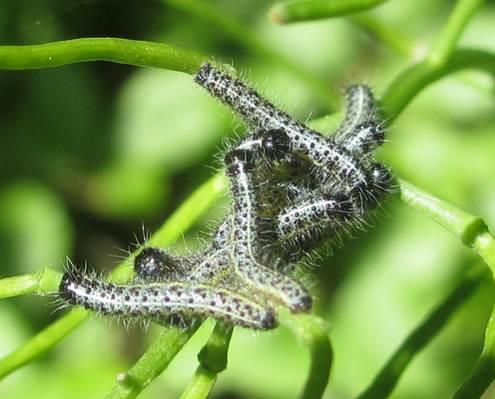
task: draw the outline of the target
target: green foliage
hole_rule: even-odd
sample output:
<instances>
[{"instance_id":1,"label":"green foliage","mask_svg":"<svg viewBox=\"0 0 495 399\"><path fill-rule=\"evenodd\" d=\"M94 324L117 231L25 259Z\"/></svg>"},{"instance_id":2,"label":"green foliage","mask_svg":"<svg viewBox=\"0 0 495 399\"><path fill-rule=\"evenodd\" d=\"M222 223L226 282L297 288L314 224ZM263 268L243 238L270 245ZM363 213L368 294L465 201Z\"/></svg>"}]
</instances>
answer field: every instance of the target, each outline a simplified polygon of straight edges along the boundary
<instances>
[{"instance_id":1,"label":"green foliage","mask_svg":"<svg viewBox=\"0 0 495 399\"><path fill-rule=\"evenodd\" d=\"M82 326L90 314L78 308L50 323L46 302L35 308L26 301L2 301L0 342L8 344L0 363L0 376L7 396L30 397L27 381L43 387L38 397L93 397L109 391L110 398L157 397L207 398L218 379L217 396L234 392L250 397L286 398L302 388L301 398L358 396L362 398L403 397L479 397L495 379L495 336L493 283L486 270L495 271L495 240L487 227L495 223L493 178L493 76L495 72L492 25L495 9L479 0L458 0L451 11L449 4L422 1L396 4L373 0L299 1L275 4L269 13L277 23L346 16L348 24L329 21L277 27L266 18L262 2L165 1L160 4L98 4L86 21L86 7L67 9L58 17L56 6L40 5L34 8L13 2L0 3L0 34L9 45L0 46L0 70L43 69L31 72L1 72L0 77L3 129L6 138L0 150L3 173L0 194L0 248L4 265L2 275L13 276L0 279L0 299L29 294L44 296L56 292L61 273L45 265L58 266L74 246L75 262L108 263L101 257L113 245L125 246L141 218L157 228L148 243L169 247L191 228L202 229L215 214L212 208L226 191L226 180L220 173L209 179L204 164L215 165L212 155L224 136L231 135L232 117L195 88L190 77L175 73L193 74L205 59L249 65L261 87L277 93L286 108L304 118L309 110L314 112L313 126L330 133L339 121L339 87L354 81L371 80L381 98L382 111L390 127L390 141L380 155L397 172L401 202L419 212L415 215L400 205L388 206L389 215L381 217L376 228L328 258L317 272L317 315L294 316L280 308L281 328L249 338L248 333L217 323L210 335L209 322L195 330L153 327L149 335L153 340L142 356L142 336L132 341L138 349L128 358L117 348L121 329L101 326L98 321ZM135 21L149 41L90 37L56 41L99 30L88 22L99 18L102 11L123 13L112 20ZM110 279L124 282L133 276L127 258L112 271ZM131 69L110 64L68 65L88 61L101 61L155 69ZM469 24L465 42L487 45L487 50L457 44ZM419 215L430 218L455 237L448 236ZM327 389L334 349L337 355L331 382ZM490 312L483 348L480 355L481 334ZM114 26L100 36L117 36L119 25ZM426 88L449 75L453 75L430 90ZM22 343L11 338L16 334L28 338ZM332 324L330 345L326 319ZM484 77L464 70L484 71ZM148 387L166 369L162 379ZM390 51L369 42L369 37ZM185 245L195 245L186 235ZM426 51L425 40L434 44Z\"/></svg>"}]
</instances>

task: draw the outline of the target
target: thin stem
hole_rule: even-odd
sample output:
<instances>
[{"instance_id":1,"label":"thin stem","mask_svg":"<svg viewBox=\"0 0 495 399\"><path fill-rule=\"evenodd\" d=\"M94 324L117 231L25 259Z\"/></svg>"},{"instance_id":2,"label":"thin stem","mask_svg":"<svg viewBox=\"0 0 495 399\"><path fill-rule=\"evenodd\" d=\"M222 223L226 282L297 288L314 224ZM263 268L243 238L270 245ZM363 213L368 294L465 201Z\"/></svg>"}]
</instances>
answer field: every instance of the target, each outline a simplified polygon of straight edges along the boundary
<instances>
[{"instance_id":1,"label":"thin stem","mask_svg":"<svg viewBox=\"0 0 495 399\"><path fill-rule=\"evenodd\" d=\"M225 178L219 175L210 179L198 188L174 213L150 239L151 244L158 246L165 246L169 245L178 238L203 214L215 203L220 193L225 192ZM87 319L90 313L78 307L41 331L13 352L0 360L0 379L33 360L54 346L81 324ZM113 281L126 281L132 276L132 269L126 259L112 272L111 277ZM183 345L183 337L188 337L188 333L182 330L182 337L179 331L172 330L169 336L164 333L168 340L167 345L175 346L175 341ZM169 352L169 356L174 356L176 352ZM160 366L167 363L161 361ZM14 289L10 289L11 294Z\"/></svg>"},{"instance_id":2,"label":"thin stem","mask_svg":"<svg viewBox=\"0 0 495 399\"><path fill-rule=\"evenodd\" d=\"M156 378L160 375L186 343L197 329L199 325L186 329L178 327L167 327L155 341L151 345L136 363L128 371L117 376L117 383L113 388L106 399L127 399L134 398Z\"/></svg>"},{"instance_id":3,"label":"thin stem","mask_svg":"<svg viewBox=\"0 0 495 399\"><path fill-rule=\"evenodd\" d=\"M59 272L47 267L39 269L36 273L0 279L0 299L23 295L33 294L38 295L45 295L51 293L57 292L61 276Z\"/></svg>"},{"instance_id":4,"label":"thin stem","mask_svg":"<svg viewBox=\"0 0 495 399\"><path fill-rule=\"evenodd\" d=\"M0 360L0 380L19 368L27 364L49 351L55 344L59 342L78 327L89 315L84 309L78 308L72 311L63 317L54 322L37 334L31 338L20 347L10 354Z\"/></svg>"},{"instance_id":5,"label":"thin stem","mask_svg":"<svg viewBox=\"0 0 495 399\"><path fill-rule=\"evenodd\" d=\"M182 395L180 399L203 399L208 397L214 386L219 373L226 369L227 365L228 349L233 330L233 326L217 321L215 327L207 343L202 349L198 355L199 365L194 375Z\"/></svg>"},{"instance_id":6,"label":"thin stem","mask_svg":"<svg viewBox=\"0 0 495 399\"><path fill-rule=\"evenodd\" d=\"M304 314L296 315L291 315L287 309L279 309L279 317L281 324L290 329L300 343L309 349L311 363L309 373L302 393L300 399L315 399L322 397L328 383L333 357L333 353L328 334L328 328L326 322L316 316Z\"/></svg>"},{"instance_id":7,"label":"thin stem","mask_svg":"<svg viewBox=\"0 0 495 399\"><path fill-rule=\"evenodd\" d=\"M475 249L480 256L489 267L495 276L495 241L484 221L480 218L465 212L446 202L437 198L430 194L423 191L409 183L399 178L401 193L401 200L413 208L432 219L457 237L467 246Z\"/></svg>"},{"instance_id":8,"label":"thin stem","mask_svg":"<svg viewBox=\"0 0 495 399\"><path fill-rule=\"evenodd\" d=\"M367 389L357 397L360 399L366 399L385 398L391 393L409 364L418 353L431 342L448 322L453 314L464 304L480 285L483 280L484 274L481 268L476 268L455 287L408 336L384 366Z\"/></svg>"},{"instance_id":9,"label":"thin stem","mask_svg":"<svg viewBox=\"0 0 495 399\"><path fill-rule=\"evenodd\" d=\"M153 67L183 72L193 74L209 58L199 53L168 44L115 38L82 38L56 42L37 45L15 46L0 46L0 69L12 70L45 68L90 61L106 61L143 67Z\"/></svg>"},{"instance_id":10,"label":"thin stem","mask_svg":"<svg viewBox=\"0 0 495 399\"><path fill-rule=\"evenodd\" d=\"M279 23L288 23L292 22L313 20L326 18L337 17L353 13L367 10L375 7L385 2L387 0L298 0L286 2L277 3L270 9L269 14L273 21Z\"/></svg>"},{"instance_id":11,"label":"thin stem","mask_svg":"<svg viewBox=\"0 0 495 399\"><path fill-rule=\"evenodd\" d=\"M459 39L472 16L484 0L458 0L458 1L454 9L451 13L447 22L432 48L427 61L431 64L439 67L445 65L456 46Z\"/></svg>"},{"instance_id":12,"label":"thin stem","mask_svg":"<svg viewBox=\"0 0 495 399\"><path fill-rule=\"evenodd\" d=\"M313 90L323 102L329 106L330 110L337 109L340 103L340 99L334 91L328 89L330 84L324 80L315 76L314 72L310 71L299 63L295 62L283 54L275 50L267 44L266 39L257 35L253 29L245 25L240 21L227 14L222 10L209 2L194 0L161 0L178 9L188 13L202 20L224 32L229 37L250 51L273 62L283 66L295 76L310 85Z\"/></svg>"},{"instance_id":13,"label":"thin stem","mask_svg":"<svg viewBox=\"0 0 495 399\"><path fill-rule=\"evenodd\" d=\"M454 399L468 399L481 397L486 390L495 379L495 308L494 306L486 329L483 349L480 357L471 375L462 385L452 398Z\"/></svg>"}]
</instances>

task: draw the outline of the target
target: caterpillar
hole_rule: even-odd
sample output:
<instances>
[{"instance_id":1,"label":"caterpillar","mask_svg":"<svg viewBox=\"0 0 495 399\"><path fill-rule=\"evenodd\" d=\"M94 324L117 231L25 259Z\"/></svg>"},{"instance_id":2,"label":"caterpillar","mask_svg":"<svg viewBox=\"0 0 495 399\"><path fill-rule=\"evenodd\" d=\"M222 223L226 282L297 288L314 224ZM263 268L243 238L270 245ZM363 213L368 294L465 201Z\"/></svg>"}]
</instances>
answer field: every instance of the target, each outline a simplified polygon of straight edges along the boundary
<instances>
[{"instance_id":1,"label":"caterpillar","mask_svg":"<svg viewBox=\"0 0 495 399\"><path fill-rule=\"evenodd\" d=\"M195 253L177 257L160 248L145 248L134 258L135 280L126 285L117 285L77 272L65 272L59 287L59 296L66 304L79 305L99 313L163 321L178 315L187 319L211 317L247 328L262 330L275 328L278 323L275 308L283 305L293 312L308 312L312 305L312 298L307 289L288 272L305 256L327 241L337 241L362 222L367 213L378 206L393 187L392 175L388 168L374 160L373 151L384 142L385 132L377 111L376 101L370 89L363 85L354 85L347 89L347 108L343 122L332 137L326 137L283 112L242 82L206 63L198 71L193 80L244 119L250 129L248 135L226 152L224 159L225 172L230 181L232 206L207 245Z\"/></svg>"}]
</instances>

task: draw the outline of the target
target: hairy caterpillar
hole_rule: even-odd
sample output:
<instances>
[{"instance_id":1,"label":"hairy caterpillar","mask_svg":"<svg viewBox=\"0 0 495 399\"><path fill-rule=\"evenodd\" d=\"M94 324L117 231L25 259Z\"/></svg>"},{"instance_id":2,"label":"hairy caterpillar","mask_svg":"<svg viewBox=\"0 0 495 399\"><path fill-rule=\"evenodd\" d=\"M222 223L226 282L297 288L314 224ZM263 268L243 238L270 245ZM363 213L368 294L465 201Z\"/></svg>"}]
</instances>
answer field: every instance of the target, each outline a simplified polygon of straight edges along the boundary
<instances>
[{"instance_id":1,"label":"hairy caterpillar","mask_svg":"<svg viewBox=\"0 0 495 399\"><path fill-rule=\"evenodd\" d=\"M273 328L276 323L274 313L270 308L264 307L241 295L226 289L213 289L207 285L186 283L182 282L118 285L107 283L76 273L65 273L60 285L60 295L62 299L73 305L79 305L106 315L120 315L131 318L136 317L156 319L166 318L174 315L202 317L210 316L245 327L256 329L262 329Z\"/></svg>"},{"instance_id":2,"label":"hairy caterpillar","mask_svg":"<svg viewBox=\"0 0 495 399\"><path fill-rule=\"evenodd\" d=\"M392 178L387 168L374 160L373 151L384 142L383 124L378 115L375 100L369 88L363 85L351 86L347 92L347 109L343 122L333 137L328 138L292 118L242 83L207 63L201 67L195 77L196 82L242 117L251 129L248 135L226 153L224 160L227 175L231 182L232 208L211 238L211 243L196 253L184 256L174 256L159 248L144 248L135 259L136 280L126 285L115 285L77 273L65 272L60 287L60 298L67 303L80 305L100 313L163 320L175 315L204 318L209 316L251 329L270 329L278 325L274 307L284 306L295 312L310 311L312 299L303 285L288 274L294 264L325 241L339 239L360 223L367 212L376 207L390 190Z\"/></svg>"}]
</instances>

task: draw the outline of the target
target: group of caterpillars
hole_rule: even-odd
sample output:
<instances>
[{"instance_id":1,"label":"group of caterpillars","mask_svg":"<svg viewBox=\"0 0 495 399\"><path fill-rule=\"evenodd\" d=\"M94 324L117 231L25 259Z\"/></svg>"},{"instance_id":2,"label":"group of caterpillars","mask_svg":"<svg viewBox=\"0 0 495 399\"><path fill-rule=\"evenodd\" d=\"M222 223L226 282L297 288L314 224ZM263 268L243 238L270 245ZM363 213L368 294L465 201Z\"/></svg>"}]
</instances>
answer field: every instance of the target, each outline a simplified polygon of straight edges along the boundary
<instances>
[{"instance_id":1,"label":"group of caterpillars","mask_svg":"<svg viewBox=\"0 0 495 399\"><path fill-rule=\"evenodd\" d=\"M384 142L384 129L371 91L366 85L355 85L347 88L347 108L344 120L333 136L326 137L292 118L277 108L239 80L206 63L198 71L193 80L239 115L250 129L246 137L228 150L224 158L225 170L230 182L233 205L207 245L196 253L177 257L160 248L146 247L134 258L135 279L127 285L110 284L102 279L72 270L64 273L58 292L64 303L78 305L103 314L173 323L177 320L191 320L209 317L252 329L263 330L275 328L277 324L276 307L283 306L294 312L309 312L312 305L312 299L306 288L291 275L295 265L326 241L334 242L361 223L366 213L377 206L391 189L392 177L387 168L375 161L373 151Z\"/></svg>"}]
</instances>

